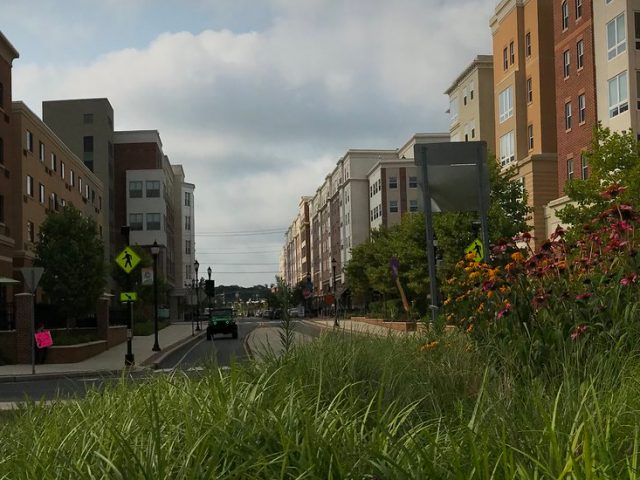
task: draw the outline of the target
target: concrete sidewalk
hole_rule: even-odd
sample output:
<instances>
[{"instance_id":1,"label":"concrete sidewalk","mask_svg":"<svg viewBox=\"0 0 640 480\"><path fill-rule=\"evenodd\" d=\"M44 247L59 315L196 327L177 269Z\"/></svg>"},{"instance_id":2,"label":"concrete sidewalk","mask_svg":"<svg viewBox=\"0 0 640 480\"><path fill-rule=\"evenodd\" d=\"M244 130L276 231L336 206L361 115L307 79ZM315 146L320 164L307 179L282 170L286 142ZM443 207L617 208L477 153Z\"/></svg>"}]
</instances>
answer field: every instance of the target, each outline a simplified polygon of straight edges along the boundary
<instances>
[{"instance_id":1,"label":"concrete sidewalk","mask_svg":"<svg viewBox=\"0 0 640 480\"><path fill-rule=\"evenodd\" d=\"M76 363L35 365L36 374L32 375L32 368L31 364L0 365L0 383L9 381L78 376L100 373L116 373L122 371L125 367L124 361L127 350L127 341L90 358ZM197 332L192 337L192 327L190 322L180 322L171 324L158 332L158 342L162 350L158 352L153 352L154 335L142 336L134 336L132 340L132 351L135 361L134 369L140 369L157 361L175 349L192 341L196 341L205 334L204 330Z\"/></svg>"}]
</instances>

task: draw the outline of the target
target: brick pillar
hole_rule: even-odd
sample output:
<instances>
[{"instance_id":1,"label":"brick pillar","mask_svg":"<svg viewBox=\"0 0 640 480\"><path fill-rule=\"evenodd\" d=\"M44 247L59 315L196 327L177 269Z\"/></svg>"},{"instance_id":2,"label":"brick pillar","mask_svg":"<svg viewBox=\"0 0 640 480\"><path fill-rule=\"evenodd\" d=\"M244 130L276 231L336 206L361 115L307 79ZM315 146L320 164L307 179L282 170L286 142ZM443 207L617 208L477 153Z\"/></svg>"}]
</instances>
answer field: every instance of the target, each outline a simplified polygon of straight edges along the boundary
<instances>
[{"instance_id":1,"label":"brick pillar","mask_svg":"<svg viewBox=\"0 0 640 480\"><path fill-rule=\"evenodd\" d=\"M98 339L108 341L109 321L109 304L110 302L108 297L103 296L98 299L96 307L96 319L97 333Z\"/></svg>"},{"instance_id":2,"label":"brick pillar","mask_svg":"<svg viewBox=\"0 0 640 480\"><path fill-rule=\"evenodd\" d=\"M32 360L32 336L33 307L34 296L30 293L21 293L15 295L15 315L16 337L16 343L17 363L22 364L31 364Z\"/></svg>"}]
</instances>

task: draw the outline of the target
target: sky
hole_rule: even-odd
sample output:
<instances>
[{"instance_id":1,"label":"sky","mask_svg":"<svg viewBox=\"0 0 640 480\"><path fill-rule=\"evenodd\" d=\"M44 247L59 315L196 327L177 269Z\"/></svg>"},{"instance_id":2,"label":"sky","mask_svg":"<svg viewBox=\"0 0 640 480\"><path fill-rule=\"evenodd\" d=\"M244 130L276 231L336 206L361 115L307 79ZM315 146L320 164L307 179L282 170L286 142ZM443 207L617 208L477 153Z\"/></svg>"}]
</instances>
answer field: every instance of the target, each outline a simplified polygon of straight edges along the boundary
<instances>
[{"instance_id":1,"label":"sky","mask_svg":"<svg viewBox=\"0 0 640 480\"><path fill-rule=\"evenodd\" d=\"M44 100L107 97L114 108L115 130L158 130L171 164L183 164L187 182L195 184L196 257L202 274L210 266L217 284L249 286L274 283L286 230L297 214L300 197L314 194L341 156L351 148L399 148L416 132L448 132L448 97L443 93L477 54L491 54L490 18L498 0L4 0L0 0L0 29L21 55L13 64L13 99L23 101L39 115Z\"/></svg>"}]
</instances>

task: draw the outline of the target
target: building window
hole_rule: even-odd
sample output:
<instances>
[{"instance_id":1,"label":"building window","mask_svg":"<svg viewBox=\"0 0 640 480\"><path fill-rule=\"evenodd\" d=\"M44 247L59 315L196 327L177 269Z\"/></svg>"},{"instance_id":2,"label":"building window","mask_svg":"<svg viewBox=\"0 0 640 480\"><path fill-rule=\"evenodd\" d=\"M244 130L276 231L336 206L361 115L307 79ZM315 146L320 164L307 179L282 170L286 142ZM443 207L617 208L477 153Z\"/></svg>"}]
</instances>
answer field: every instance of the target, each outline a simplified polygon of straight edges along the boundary
<instances>
[{"instance_id":1,"label":"building window","mask_svg":"<svg viewBox=\"0 0 640 480\"><path fill-rule=\"evenodd\" d=\"M506 165L510 163L514 160L514 133L515 132L511 131L504 135L500 139L500 162L502 166Z\"/></svg>"},{"instance_id":2,"label":"building window","mask_svg":"<svg viewBox=\"0 0 640 480\"><path fill-rule=\"evenodd\" d=\"M185 196L184 205L187 206L191 206L191 193L189 192L185 192Z\"/></svg>"},{"instance_id":3,"label":"building window","mask_svg":"<svg viewBox=\"0 0 640 480\"><path fill-rule=\"evenodd\" d=\"M635 33L635 47L636 49L640 49L640 12L636 12L634 13Z\"/></svg>"},{"instance_id":4,"label":"building window","mask_svg":"<svg viewBox=\"0 0 640 480\"><path fill-rule=\"evenodd\" d=\"M571 51L567 50L563 52L563 71L564 77L565 79L569 77L570 71L570 52Z\"/></svg>"},{"instance_id":5,"label":"building window","mask_svg":"<svg viewBox=\"0 0 640 480\"><path fill-rule=\"evenodd\" d=\"M450 99L450 103L449 110L451 123L455 122L458 117L458 110L457 97L453 97Z\"/></svg>"},{"instance_id":6,"label":"building window","mask_svg":"<svg viewBox=\"0 0 640 480\"><path fill-rule=\"evenodd\" d=\"M475 120L471 122L470 121L469 128L470 126L471 138L474 139L475 137Z\"/></svg>"},{"instance_id":7,"label":"building window","mask_svg":"<svg viewBox=\"0 0 640 480\"><path fill-rule=\"evenodd\" d=\"M470 100L473 100L474 98L474 81L470 82L469 89Z\"/></svg>"},{"instance_id":8,"label":"building window","mask_svg":"<svg viewBox=\"0 0 640 480\"><path fill-rule=\"evenodd\" d=\"M52 171L57 171L57 158L55 154L53 153L51 153L50 160L50 167Z\"/></svg>"},{"instance_id":9,"label":"building window","mask_svg":"<svg viewBox=\"0 0 640 480\"><path fill-rule=\"evenodd\" d=\"M530 57L532 54L531 35L531 32L527 32L525 36L525 52L527 57Z\"/></svg>"},{"instance_id":10,"label":"building window","mask_svg":"<svg viewBox=\"0 0 640 480\"><path fill-rule=\"evenodd\" d=\"M45 188L43 184L41 182L39 185L39 202L42 204L46 203L45 202Z\"/></svg>"},{"instance_id":11,"label":"building window","mask_svg":"<svg viewBox=\"0 0 640 480\"><path fill-rule=\"evenodd\" d=\"M569 8L567 0L563 0L561 7L562 25L562 30L566 30L568 28L569 20Z\"/></svg>"},{"instance_id":12,"label":"building window","mask_svg":"<svg viewBox=\"0 0 640 480\"><path fill-rule=\"evenodd\" d=\"M418 210L418 201L416 200L410 200L409 205L409 211L412 212L417 212Z\"/></svg>"},{"instance_id":13,"label":"building window","mask_svg":"<svg viewBox=\"0 0 640 480\"><path fill-rule=\"evenodd\" d=\"M567 163L567 181L569 181L573 180L574 172L573 159L568 159L566 165Z\"/></svg>"},{"instance_id":14,"label":"building window","mask_svg":"<svg viewBox=\"0 0 640 480\"><path fill-rule=\"evenodd\" d=\"M530 76L526 81L527 98L527 102L530 103L531 103L533 99L532 88L532 79Z\"/></svg>"},{"instance_id":15,"label":"building window","mask_svg":"<svg viewBox=\"0 0 640 480\"><path fill-rule=\"evenodd\" d=\"M4 203L4 196L2 195L0 195L0 224L4 224L5 222Z\"/></svg>"},{"instance_id":16,"label":"building window","mask_svg":"<svg viewBox=\"0 0 640 480\"><path fill-rule=\"evenodd\" d=\"M41 142L39 142L39 160L42 162L44 162L45 156L45 145Z\"/></svg>"},{"instance_id":17,"label":"building window","mask_svg":"<svg viewBox=\"0 0 640 480\"><path fill-rule=\"evenodd\" d=\"M185 240L185 254L191 254L191 240Z\"/></svg>"},{"instance_id":18,"label":"building window","mask_svg":"<svg viewBox=\"0 0 640 480\"><path fill-rule=\"evenodd\" d=\"M2 137L0 137L0 164L4 164L4 142Z\"/></svg>"},{"instance_id":19,"label":"building window","mask_svg":"<svg viewBox=\"0 0 640 480\"><path fill-rule=\"evenodd\" d=\"M88 168L93 171L94 151L94 136L83 136L83 161Z\"/></svg>"},{"instance_id":20,"label":"building window","mask_svg":"<svg viewBox=\"0 0 640 480\"><path fill-rule=\"evenodd\" d=\"M505 71L507 70L509 66L508 59L508 51L506 47L503 50L503 67Z\"/></svg>"},{"instance_id":21,"label":"building window","mask_svg":"<svg viewBox=\"0 0 640 480\"><path fill-rule=\"evenodd\" d=\"M185 230L191 230L191 216L185 216Z\"/></svg>"},{"instance_id":22,"label":"building window","mask_svg":"<svg viewBox=\"0 0 640 480\"><path fill-rule=\"evenodd\" d=\"M74 171L72 170L70 170L69 178L70 182L70 186L74 186L75 178Z\"/></svg>"},{"instance_id":23,"label":"building window","mask_svg":"<svg viewBox=\"0 0 640 480\"><path fill-rule=\"evenodd\" d=\"M85 186L84 198L88 199L89 198L89 194L90 188L88 182Z\"/></svg>"},{"instance_id":24,"label":"building window","mask_svg":"<svg viewBox=\"0 0 640 480\"><path fill-rule=\"evenodd\" d=\"M608 58L610 60L614 58L621 53L625 51L626 47L626 36L624 12L612 20L607 25L607 36Z\"/></svg>"},{"instance_id":25,"label":"building window","mask_svg":"<svg viewBox=\"0 0 640 480\"><path fill-rule=\"evenodd\" d=\"M34 180L32 176L28 175L26 177L26 191L28 196L33 197L34 195Z\"/></svg>"},{"instance_id":26,"label":"building window","mask_svg":"<svg viewBox=\"0 0 640 480\"><path fill-rule=\"evenodd\" d=\"M396 189L398 186L397 177L394 176L389 178L389 188L392 189Z\"/></svg>"},{"instance_id":27,"label":"building window","mask_svg":"<svg viewBox=\"0 0 640 480\"><path fill-rule=\"evenodd\" d=\"M28 129L26 132L26 149L31 152L33 152L33 134ZM43 160L43 159L44 158L40 159Z\"/></svg>"},{"instance_id":28,"label":"building window","mask_svg":"<svg viewBox=\"0 0 640 480\"><path fill-rule=\"evenodd\" d=\"M2 82L0 82L0 108L4 109L4 87Z\"/></svg>"},{"instance_id":29,"label":"building window","mask_svg":"<svg viewBox=\"0 0 640 480\"><path fill-rule=\"evenodd\" d=\"M160 197L160 181L146 181L146 197L149 198L156 198Z\"/></svg>"},{"instance_id":30,"label":"building window","mask_svg":"<svg viewBox=\"0 0 640 480\"><path fill-rule=\"evenodd\" d=\"M398 211L398 204L397 200L392 200L391 202L390 200L389 209L390 213L397 213Z\"/></svg>"},{"instance_id":31,"label":"building window","mask_svg":"<svg viewBox=\"0 0 640 480\"><path fill-rule=\"evenodd\" d=\"M636 78L637 84L636 82L637 90L637 105L639 109L640 107L640 70L637 70L636 73Z\"/></svg>"},{"instance_id":32,"label":"building window","mask_svg":"<svg viewBox=\"0 0 640 480\"><path fill-rule=\"evenodd\" d=\"M143 214L141 213L131 213L129 216L129 225L131 230L134 231L139 231L143 230Z\"/></svg>"},{"instance_id":33,"label":"building window","mask_svg":"<svg viewBox=\"0 0 640 480\"><path fill-rule=\"evenodd\" d=\"M502 123L512 116L513 112L512 91L511 85L501 92L499 96L499 103L500 123Z\"/></svg>"},{"instance_id":34,"label":"building window","mask_svg":"<svg viewBox=\"0 0 640 480\"><path fill-rule=\"evenodd\" d=\"M467 106L468 92L468 88L466 87L464 87L463 92L463 105Z\"/></svg>"},{"instance_id":35,"label":"building window","mask_svg":"<svg viewBox=\"0 0 640 480\"><path fill-rule=\"evenodd\" d=\"M409 176L409 188L417 188L417 176Z\"/></svg>"},{"instance_id":36,"label":"building window","mask_svg":"<svg viewBox=\"0 0 640 480\"><path fill-rule=\"evenodd\" d=\"M586 120L586 98L585 94L581 94L578 96L579 118L579 123L581 124L585 122Z\"/></svg>"},{"instance_id":37,"label":"building window","mask_svg":"<svg viewBox=\"0 0 640 480\"><path fill-rule=\"evenodd\" d=\"M576 19L578 19L582 17L582 14L583 4L582 0L576 0Z\"/></svg>"},{"instance_id":38,"label":"building window","mask_svg":"<svg viewBox=\"0 0 640 480\"><path fill-rule=\"evenodd\" d=\"M627 76L627 72L626 70L608 81L609 105L609 117L612 118L628 110L628 99Z\"/></svg>"},{"instance_id":39,"label":"building window","mask_svg":"<svg viewBox=\"0 0 640 480\"><path fill-rule=\"evenodd\" d=\"M534 142L533 125L528 125L527 131L528 133L528 149L531 150L534 148Z\"/></svg>"},{"instance_id":40,"label":"building window","mask_svg":"<svg viewBox=\"0 0 640 480\"><path fill-rule=\"evenodd\" d=\"M27 238L29 242L33 243L35 240L35 227L33 222L29 221L27 221Z\"/></svg>"},{"instance_id":41,"label":"building window","mask_svg":"<svg viewBox=\"0 0 640 480\"><path fill-rule=\"evenodd\" d=\"M572 107L571 102L566 102L564 108L565 126L565 130L570 130L572 127Z\"/></svg>"},{"instance_id":42,"label":"building window","mask_svg":"<svg viewBox=\"0 0 640 480\"><path fill-rule=\"evenodd\" d=\"M584 42L583 40L579 40L576 45L577 63L577 68L578 70L583 68L584 66Z\"/></svg>"},{"instance_id":43,"label":"building window","mask_svg":"<svg viewBox=\"0 0 640 480\"><path fill-rule=\"evenodd\" d=\"M146 229L149 230L160 230L161 224L160 225L161 220L160 217L161 217L160 213L147 213L146 216Z\"/></svg>"},{"instance_id":44,"label":"building window","mask_svg":"<svg viewBox=\"0 0 640 480\"><path fill-rule=\"evenodd\" d=\"M65 177L65 163L63 162L62 161L60 165L61 167L60 171L61 175L61 178L64 179Z\"/></svg>"},{"instance_id":45,"label":"building window","mask_svg":"<svg viewBox=\"0 0 640 480\"><path fill-rule=\"evenodd\" d=\"M512 40L509 45L509 51L510 63L512 66L515 62L515 50L514 43Z\"/></svg>"},{"instance_id":46,"label":"building window","mask_svg":"<svg viewBox=\"0 0 640 480\"><path fill-rule=\"evenodd\" d=\"M141 198L142 196L142 181L130 181L129 184L129 197L132 198Z\"/></svg>"},{"instance_id":47,"label":"building window","mask_svg":"<svg viewBox=\"0 0 640 480\"><path fill-rule=\"evenodd\" d=\"M83 114L83 123L86 124L93 124L94 117L92 113L85 113L87 114Z\"/></svg>"},{"instance_id":48,"label":"building window","mask_svg":"<svg viewBox=\"0 0 640 480\"><path fill-rule=\"evenodd\" d=\"M583 153L581 156L581 179L585 181L588 177L588 165L586 155Z\"/></svg>"}]
</instances>

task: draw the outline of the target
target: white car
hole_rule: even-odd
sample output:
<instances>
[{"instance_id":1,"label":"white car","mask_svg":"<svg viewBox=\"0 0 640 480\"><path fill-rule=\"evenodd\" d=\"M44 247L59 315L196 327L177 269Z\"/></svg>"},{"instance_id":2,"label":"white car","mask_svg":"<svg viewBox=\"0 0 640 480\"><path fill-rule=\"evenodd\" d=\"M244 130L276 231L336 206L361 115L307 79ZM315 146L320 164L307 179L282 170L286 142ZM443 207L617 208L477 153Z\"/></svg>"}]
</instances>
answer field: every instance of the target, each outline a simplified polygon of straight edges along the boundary
<instances>
[{"instance_id":1,"label":"white car","mask_svg":"<svg viewBox=\"0 0 640 480\"><path fill-rule=\"evenodd\" d=\"M291 308L288 311L290 317L293 318L304 318L304 307L300 306L299 307Z\"/></svg>"}]
</instances>

